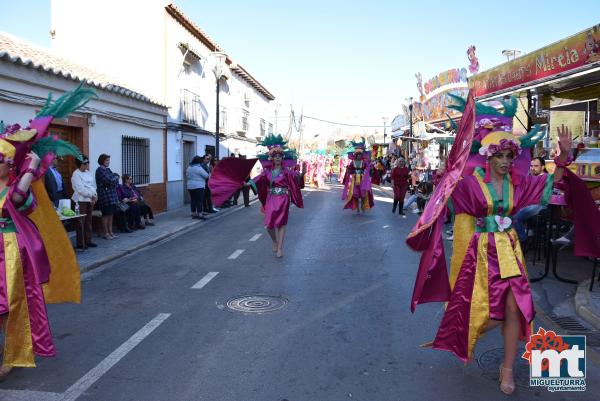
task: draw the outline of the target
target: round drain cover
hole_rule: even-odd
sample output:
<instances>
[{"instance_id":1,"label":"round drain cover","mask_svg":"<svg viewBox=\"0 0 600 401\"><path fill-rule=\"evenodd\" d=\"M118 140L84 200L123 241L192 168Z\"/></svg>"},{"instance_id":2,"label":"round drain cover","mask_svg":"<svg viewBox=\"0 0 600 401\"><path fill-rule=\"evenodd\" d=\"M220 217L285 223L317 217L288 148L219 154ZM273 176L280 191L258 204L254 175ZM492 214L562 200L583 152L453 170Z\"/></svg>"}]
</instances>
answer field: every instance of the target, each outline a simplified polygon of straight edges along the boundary
<instances>
[{"instance_id":1,"label":"round drain cover","mask_svg":"<svg viewBox=\"0 0 600 401\"><path fill-rule=\"evenodd\" d=\"M487 351L481 354L478 359L478 365L483 371L482 376L497 382L499 375L499 367L503 360L504 354L503 348L496 348ZM520 387L529 388L529 378L530 372L529 365L526 360L519 357L526 351L522 348L520 348L517 353L517 360L514 367L514 372L515 384Z\"/></svg>"},{"instance_id":2,"label":"round drain cover","mask_svg":"<svg viewBox=\"0 0 600 401\"><path fill-rule=\"evenodd\" d=\"M227 303L227 307L232 310L241 312L256 313L272 312L283 308L287 305L288 301L286 298L280 297L260 295L253 295L251 296L244 296L231 299Z\"/></svg>"}]
</instances>

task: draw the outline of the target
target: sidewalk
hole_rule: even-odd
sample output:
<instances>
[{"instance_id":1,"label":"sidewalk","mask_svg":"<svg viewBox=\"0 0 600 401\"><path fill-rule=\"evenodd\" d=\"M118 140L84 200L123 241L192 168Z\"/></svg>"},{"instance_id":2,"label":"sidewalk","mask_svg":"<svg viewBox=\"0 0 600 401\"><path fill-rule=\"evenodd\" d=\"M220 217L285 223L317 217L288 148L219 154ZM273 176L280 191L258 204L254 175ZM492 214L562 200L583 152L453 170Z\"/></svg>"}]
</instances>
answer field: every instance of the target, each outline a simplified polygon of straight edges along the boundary
<instances>
[{"instance_id":1,"label":"sidewalk","mask_svg":"<svg viewBox=\"0 0 600 401\"><path fill-rule=\"evenodd\" d=\"M137 230L132 233L124 233L114 232L119 237L110 241L94 235L93 242L97 244L97 248L89 248L85 250L76 250L76 255L82 272L86 272L133 252L141 249L168 238L200 226L205 225L244 208L243 202L239 205L221 209L217 213L209 215L206 221L191 219L189 205L155 215L155 226L148 226L143 230ZM250 207L256 207L256 197L251 194ZM74 233L70 233L74 244Z\"/></svg>"}]
</instances>

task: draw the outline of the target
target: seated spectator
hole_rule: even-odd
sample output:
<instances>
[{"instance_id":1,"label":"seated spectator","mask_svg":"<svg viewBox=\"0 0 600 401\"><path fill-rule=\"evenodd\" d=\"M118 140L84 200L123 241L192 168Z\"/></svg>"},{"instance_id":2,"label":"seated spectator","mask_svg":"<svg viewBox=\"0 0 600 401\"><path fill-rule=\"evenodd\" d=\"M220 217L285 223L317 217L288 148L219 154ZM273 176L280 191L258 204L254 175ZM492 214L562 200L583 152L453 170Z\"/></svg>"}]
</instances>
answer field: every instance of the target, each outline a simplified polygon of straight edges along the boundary
<instances>
[{"instance_id":1,"label":"seated spectator","mask_svg":"<svg viewBox=\"0 0 600 401\"><path fill-rule=\"evenodd\" d=\"M126 203L129 207L125 212L125 223L123 231L127 232L136 229L145 229L145 226L141 222L141 209L140 207L141 195L137 189L133 184L131 176L127 174L122 174L122 184L117 187L117 194L120 202Z\"/></svg>"}]
</instances>

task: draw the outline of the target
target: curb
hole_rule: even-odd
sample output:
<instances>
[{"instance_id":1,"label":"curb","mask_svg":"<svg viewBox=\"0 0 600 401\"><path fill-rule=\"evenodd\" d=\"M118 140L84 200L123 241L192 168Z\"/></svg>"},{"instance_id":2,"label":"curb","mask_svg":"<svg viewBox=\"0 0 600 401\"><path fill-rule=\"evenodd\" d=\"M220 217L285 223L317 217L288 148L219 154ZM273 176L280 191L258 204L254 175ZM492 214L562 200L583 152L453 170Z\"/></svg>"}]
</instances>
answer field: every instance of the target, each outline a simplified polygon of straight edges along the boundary
<instances>
[{"instance_id":1,"label":"curb","mask_svg":"<svg viewBox=\"0 0 600 401\"><path fill-rule=\"evenodd\" d=\"M95 269L122 257L138 251L175 236L190 231L196 227L207 224L225 217L235 212L244 208L245 206L241 205L221 213L205 221L194 221L187 224L172 231L165 233L134 246L128 249L110 255L86 265L80 265L80 272L85 273ZM258 197L250 201L250 205L258 202Z\"/></svg>"},{"instance_id":2,"label":"curb","mask_svg":"<svg viewBox=\"0 0 600 401\"><path fill-rule=\"evenodd\" d=\"M590 301L589 287L590 283L590 278L581 282L578 286L575 297L575 308L578 315L584 319L589 323L596 329L600 330L600 316L597 310L592 305Z\"/></svg>"},{"instance_id":3,"label":"curb","mask_svg":"<svg viewBox=\"0 0 600 401\"><path fill-rule=\"evenodd\" d=\"M535 318L541 321L545 329L551 328L556 332L563 330L555 322L551 320L543 309L534 302L536 314ZM589 358L589 360L593 362L595 366L600 367L600 352L590 346L586 346L586 354ZM579 294L579 287L578 292Z\"/></svg>"}]
</instances>

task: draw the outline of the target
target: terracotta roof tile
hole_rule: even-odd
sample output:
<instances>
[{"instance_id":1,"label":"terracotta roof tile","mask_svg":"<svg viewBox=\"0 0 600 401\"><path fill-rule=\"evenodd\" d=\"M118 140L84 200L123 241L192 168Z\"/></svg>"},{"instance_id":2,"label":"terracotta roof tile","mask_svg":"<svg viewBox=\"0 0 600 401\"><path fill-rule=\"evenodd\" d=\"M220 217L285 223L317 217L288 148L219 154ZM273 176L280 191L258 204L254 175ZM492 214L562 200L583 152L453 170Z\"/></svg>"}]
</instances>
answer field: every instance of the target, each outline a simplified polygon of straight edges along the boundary
<instances>
[{"instance_id":1,"label":"terracotta roof tile","mask_svg":"<svg viewBox=\"0 0 600 401\"><path fill-rule=\"evenodd\" d=\"M141 93L128 88L124 85L120 84L117 80L100 72L58 56L54 54L50 50L4 32L0 31L0 58L8 61L35 69L44 71L54 75L77 81L85 81L91 86L105 90L138 100L159 106L166 107L165 105Z\"/></svg>"}]
</instances>

